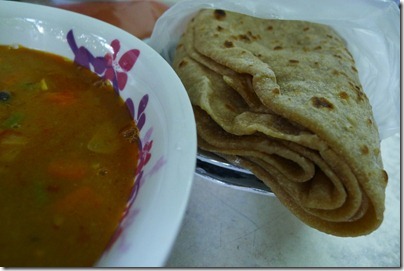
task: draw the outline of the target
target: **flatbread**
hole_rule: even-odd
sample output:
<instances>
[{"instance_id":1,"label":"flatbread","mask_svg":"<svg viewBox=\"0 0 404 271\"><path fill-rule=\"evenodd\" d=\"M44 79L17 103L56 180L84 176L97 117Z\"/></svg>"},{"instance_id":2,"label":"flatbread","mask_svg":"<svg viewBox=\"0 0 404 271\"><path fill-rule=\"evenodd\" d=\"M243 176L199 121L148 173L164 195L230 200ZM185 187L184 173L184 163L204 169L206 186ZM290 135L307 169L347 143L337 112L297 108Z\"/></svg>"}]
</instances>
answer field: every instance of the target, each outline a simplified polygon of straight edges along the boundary
<instances>
[{"instance_id":1,"label":"flatbread","mask_svg":"<svg viewBox=\"0 0 404 271\"><path fill-rule=\"evenodd\" d=\"M186 88L194 108L198 132L198 147L216 153L230 162L247 168L263 181L294 214L307 224L321 231L340 236L356 236L370 233L379 227L383 219L384 205L384 193L387 182L387 175L383 168L380 152L380 140L370 104L362 88L353 57L349 52L343 39L331 28L325 25L302 21L262 19L227 11L206 9L200 11L190 23L178 45L173 65Z\"/></svg>"}]
</instances>

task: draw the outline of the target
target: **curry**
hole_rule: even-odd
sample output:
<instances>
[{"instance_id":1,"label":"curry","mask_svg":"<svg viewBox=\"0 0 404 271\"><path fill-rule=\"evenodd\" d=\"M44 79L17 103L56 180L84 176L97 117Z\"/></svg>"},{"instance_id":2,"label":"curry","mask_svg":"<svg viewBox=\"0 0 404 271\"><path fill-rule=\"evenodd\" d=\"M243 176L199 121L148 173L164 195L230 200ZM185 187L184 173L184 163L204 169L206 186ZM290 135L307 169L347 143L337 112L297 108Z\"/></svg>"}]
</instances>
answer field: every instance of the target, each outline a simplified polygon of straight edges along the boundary
<instances>
[{"instance_id":1,"label":"curry","mask_svg":"<svg viewBox=\"0 0 404 271\"><path fill-rule=\"evenodd\" d=\"M134 183L138 154L138 130L124 102L116 93L111 85L89 70L59 56L22 47L14 48L7 46L0 46L0 246L0 266L51 266L55 267L70 266L91 266L97 261L109 243L119 223Z\"/></svg>"}]
</instances>

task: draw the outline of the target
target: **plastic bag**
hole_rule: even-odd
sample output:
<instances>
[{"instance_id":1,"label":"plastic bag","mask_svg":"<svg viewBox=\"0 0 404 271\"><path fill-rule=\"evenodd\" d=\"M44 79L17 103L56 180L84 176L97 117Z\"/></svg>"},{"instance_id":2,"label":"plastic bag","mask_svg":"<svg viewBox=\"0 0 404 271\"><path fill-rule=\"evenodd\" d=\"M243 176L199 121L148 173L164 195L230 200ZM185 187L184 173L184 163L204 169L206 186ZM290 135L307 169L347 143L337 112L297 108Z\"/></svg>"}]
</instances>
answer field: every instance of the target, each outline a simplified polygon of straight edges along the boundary
<instances>
[{"instance_id":1,"label":"plastic bag","mask_svg":"<svg viewBox=\"0 0 404 271\"><path fill-rule=\"evenodd\" d=\"M354 57L359 73L360 80L373 108L374 116L379 129L381 139L386 138L400 131L400 12L397 4L391 0L308 0L256 0L252 1L216 0L191 0L178 3L171 7L157 20L148 44L163 56L171 64L176 45L181 35L184 31L189 20L201 9L205 8L229 10L257 17L295 20L303 20L326 24L331 26L346 40L348 48Z\"/></svg>"}]
</instances>

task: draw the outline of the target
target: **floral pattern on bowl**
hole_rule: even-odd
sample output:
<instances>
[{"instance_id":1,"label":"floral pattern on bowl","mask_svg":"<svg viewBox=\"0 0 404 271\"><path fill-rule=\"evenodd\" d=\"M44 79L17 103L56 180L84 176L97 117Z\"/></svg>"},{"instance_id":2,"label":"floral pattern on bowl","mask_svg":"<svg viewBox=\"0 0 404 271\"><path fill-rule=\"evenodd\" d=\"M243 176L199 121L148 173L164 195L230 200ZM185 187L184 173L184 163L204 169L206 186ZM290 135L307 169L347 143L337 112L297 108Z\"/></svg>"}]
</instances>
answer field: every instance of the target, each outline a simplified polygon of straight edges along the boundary
<instances>
[{"instance_id":1,"label":"floral pattern on bowl","mask_svg":"<svg viewBox=\"0 0 404 271\"><path fill-rule=\"evenodd\" d=\"M94 56L89 49L83 46L78 46L72 29L66 34L67 41L74 55L74 62L77 64L89 69L97 74L101 77L111 82L118 96L121 91L125 91L128 78L127 74L134 66L140 54L140 50L136 49L132 49L125 52L119 56L120 46L120 40L114 39L110 44L112 49L112 53L107 53L103 56ZM140 137L138 142L139 148L139 158L136 170L135 179L126 207L122 215L121 222L110 241L106 251L113 245L124 232L124 228L132 223L139 210L129 211L137 196L146 176L157 172L165 163L164 157L160 157L145 175L144 171L145 167L150 161L152 154L153 141L152 137L153 131L153 127L149 127L145 133L143 133L146 122L146 110L149 100L149 95L145 94L140 100L136 109L133 98L127 98L125 102L132 117L135 121L139 130ZM125 238L121 238L122 242L120 245L121 250L128 246L123 243Z\"/></svg>"}]
</instances>

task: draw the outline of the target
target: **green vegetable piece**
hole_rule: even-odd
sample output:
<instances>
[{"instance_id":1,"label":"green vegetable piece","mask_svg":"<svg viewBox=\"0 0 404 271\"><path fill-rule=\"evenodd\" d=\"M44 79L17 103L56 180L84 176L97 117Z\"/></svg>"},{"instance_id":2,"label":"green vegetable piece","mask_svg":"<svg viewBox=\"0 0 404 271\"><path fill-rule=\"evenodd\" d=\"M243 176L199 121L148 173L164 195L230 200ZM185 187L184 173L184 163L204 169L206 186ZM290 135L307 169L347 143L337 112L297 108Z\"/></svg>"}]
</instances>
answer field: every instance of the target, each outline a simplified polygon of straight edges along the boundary
<instances>
[{"instance_id":1,"label":"green vegetable piece","mask_svg":"<svg viewBox=\"0 0 404 271\"><path fill-rule=\"evenodd\" d=\"M96 153L112 153L118 150L121 146L120 141L117 139L119 135L119 131L115 125L111 122L105 122L100 125L95 133L88 143L87 148L92 151Z\"/></svg>"},{"instance_id":2,"label":"green vegetable piece","mask_svg":"<svg viewBox=\"0 0 404 271\"><path fill-rule=\"evenodd\" d=\"M49 195L44 185L41 183L34 182L34 187L33 191L36 202L37 203L42 205L49 201Z\"/></svg>"},{"instance_id":3,"label":"green vegetable piece","mask_svg":"<svg viewBox=\"0 0 404 271\"><path fill-rule=\"evenodd\" d=\"M14 113L9 117L1 123L1 128L16 128L20 127L22 122L24 118L24 115L21 113L17 112L15 113Z\"/></svg>"}]
</instances>

